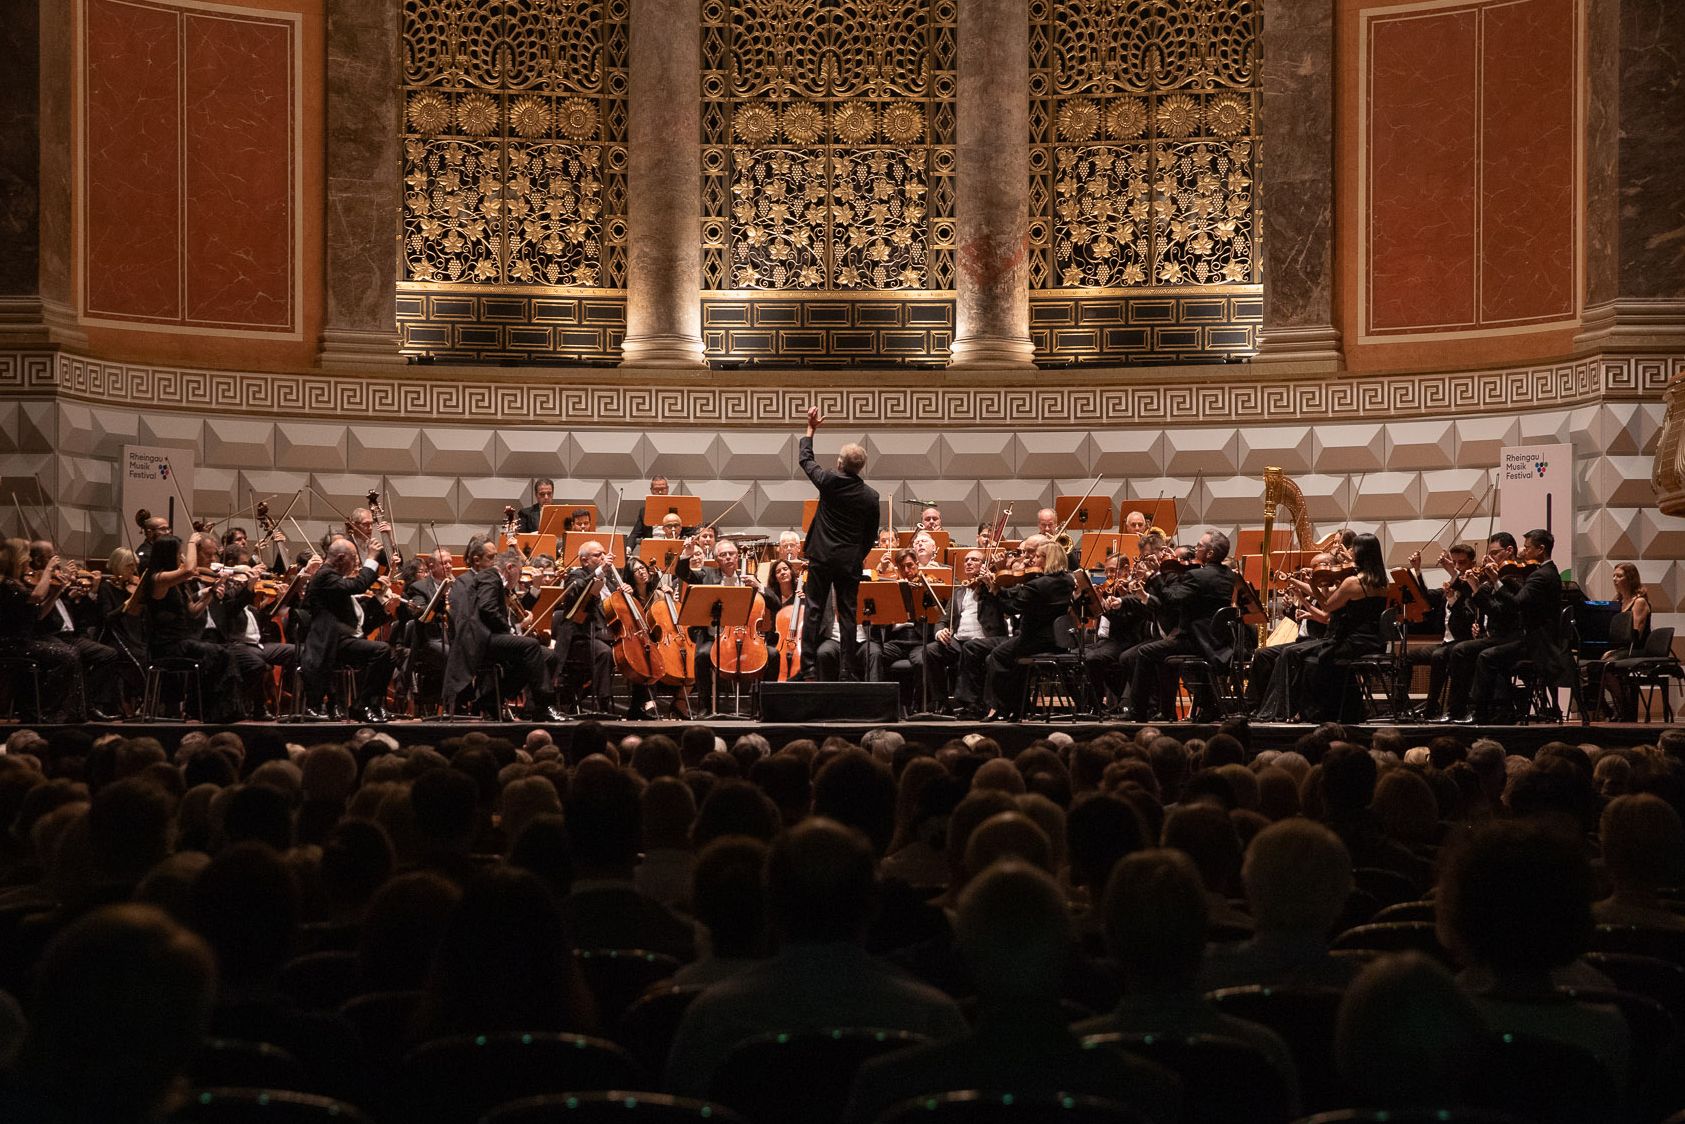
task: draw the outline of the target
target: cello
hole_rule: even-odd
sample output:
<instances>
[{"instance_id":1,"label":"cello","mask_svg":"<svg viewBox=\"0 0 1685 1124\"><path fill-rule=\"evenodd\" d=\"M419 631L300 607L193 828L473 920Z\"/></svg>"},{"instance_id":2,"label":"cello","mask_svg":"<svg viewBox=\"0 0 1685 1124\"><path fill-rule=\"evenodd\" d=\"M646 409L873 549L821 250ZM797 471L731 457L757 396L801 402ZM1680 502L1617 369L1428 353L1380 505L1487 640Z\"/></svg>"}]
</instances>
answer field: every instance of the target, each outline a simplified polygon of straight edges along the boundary
<instances>
[{"instance_id":1,"label":"cello","mask_svg":"<svg viewBox=\"0 0 1685 1124\"><path fill-rule=\"evenodd\" d=\"M649 621L628 582L620 582L614 588L604 605L613 639L613 656L616 666L628 681L646 685L662 682L667 678L666 649L652 637Z\"/></svg>"},{"instance_id":2,"label":"cello","mask_svg":"<svg viewBox=\"0 0 1685 1124\"><path fill-rule=\"evenodd\" d=\"M801 671L801 640L805 622L805 570L796 580L791 599L777 614L775 626L777 635L776 650L778 657L778 682L786 682ZM774 563L774 574L778 563Z\"/></svg>"},{"instance_id":3,"label":"cello","mask_svg":"<svg viewBox=\"0 0 1685 1124\"><path fill-rule=\"evenodd\" d=\"M751 608L746 622L729 626L722 624L713 645L712 656L716 673L723 678L732 679L757 678L767 665L769 655L765 637L766 601L758 589L752 591Z\"/></svg>"}]
</instances>

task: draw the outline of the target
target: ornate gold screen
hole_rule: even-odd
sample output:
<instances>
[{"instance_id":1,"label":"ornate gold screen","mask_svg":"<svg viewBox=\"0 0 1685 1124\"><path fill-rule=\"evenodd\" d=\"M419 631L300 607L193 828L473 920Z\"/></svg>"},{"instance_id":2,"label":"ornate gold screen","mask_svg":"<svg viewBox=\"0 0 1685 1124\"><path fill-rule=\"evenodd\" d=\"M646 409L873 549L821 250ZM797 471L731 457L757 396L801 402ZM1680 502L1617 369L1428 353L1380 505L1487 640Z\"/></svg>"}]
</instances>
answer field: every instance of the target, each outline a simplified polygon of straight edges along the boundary
<instances>
[{"instance_id":1,"label":"ornate gold screen","mask_svg":"<svg viewBox=\"0 0 1685 1124\"><path fill-rule=\"evenodd\" d=\"M702 0L704 338L711 357L745 361L943 361L952 335L954 255L953 191L956 0Z\"/></svg>"},{"instance_id":2,"label":"ornate gold screen","mask_svg":"<svg viewBox=\"0 0 1685 1124\"><path fill-rule=\"evenodd\" d=\"M1259 0L1031 0L1031 154L1030 215L1032 330L1040 362L1172 361L1249 353L1261 314L1254 179L1258 154Z\"/></svg>"},{"instance_id":3,"label":"ornate gold screen","mask_svg":"<svg viewBox=\"0 0 1685 1124\"><path fill-rule=\"evenodd\" d=\"M550 358L617 359L625 324L627 113L627 0L404 0L405 189L398 321L408 352L466 359Z\"/></svg>"}]
</instances>

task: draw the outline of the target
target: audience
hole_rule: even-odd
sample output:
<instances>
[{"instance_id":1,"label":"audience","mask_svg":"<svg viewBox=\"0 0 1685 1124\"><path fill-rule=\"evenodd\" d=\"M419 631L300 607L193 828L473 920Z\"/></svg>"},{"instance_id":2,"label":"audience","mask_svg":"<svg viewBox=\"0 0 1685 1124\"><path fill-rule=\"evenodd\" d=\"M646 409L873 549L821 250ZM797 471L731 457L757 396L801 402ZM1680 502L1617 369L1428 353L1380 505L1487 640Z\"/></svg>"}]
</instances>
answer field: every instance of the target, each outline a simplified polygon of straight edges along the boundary
<instances>
[{"instance_id":1,"label":"audience","mask_svg":"<svg viewBox=\"0 0 1685 1124\"><path fill-rule=\"evenodd\" d=\"M1460 1103L1478 1064L1486 1027L1471 998L1459 988L1447 969L1423 954L1410 953L1385 957L1365 968L1350 985L1340 1007L1333 1049L1338 1075L1358 1106L1389 1110L1441 1108Z\"/></svg>"},{"instance_id":2,"label":"audience","mask_svg":"<svg viewBox=\"0 0 1685 1124\"><path fill-rule=\"evenodd\" d=\"M1679 887L1685 872L1685 832L1679 812L1656 795L1621 795L1610 801L1602 813L1600 833L1604 868L1613 889L1611 896L1593 905L1593 915L1598 924L1630 925L1678 931L1685 930L1685 915L1663 905L1659 890Z\"/></svg>"}]
</instances>

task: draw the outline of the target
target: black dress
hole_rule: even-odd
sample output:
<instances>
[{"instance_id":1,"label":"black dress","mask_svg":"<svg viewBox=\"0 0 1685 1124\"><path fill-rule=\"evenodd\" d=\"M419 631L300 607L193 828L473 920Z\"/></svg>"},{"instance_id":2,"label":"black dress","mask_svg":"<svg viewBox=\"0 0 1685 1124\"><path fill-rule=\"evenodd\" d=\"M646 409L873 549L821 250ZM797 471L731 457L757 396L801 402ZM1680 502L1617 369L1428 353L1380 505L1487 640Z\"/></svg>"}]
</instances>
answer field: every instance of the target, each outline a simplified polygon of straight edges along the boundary
<instances>
[{"instance_id":1,"label":"black dress","mask_svg":"<svg viewBox=\"0 0 1685 1124\"><path fill-rule=\"evenodd\" d=\"M199 663L206 722L235 722L241 715L241 695L231 662L223 648L202 639L206 621L206 614L192 615L185 584L177 584L158 597L150 597L150 590L144 592L150 657L154 660L169 658L191 659Z\"/></svg>"},{"instance_id":2,"label":"black dress","mask_svg":"<svg viewBox=\"0 0 1685 1124\"><path fill-rule=\"evenodd\" d=\"M1305 681L1308 689L1301 711L1307 721L1338 719L1344 698L1341 662L1386 651L1381 629L1381 619L1389 601L1383 588L1379 590L1365 590L1365 595L1347 602L1330 615L1328 638L1305 656Z\"/></svg>"}]
</instances>

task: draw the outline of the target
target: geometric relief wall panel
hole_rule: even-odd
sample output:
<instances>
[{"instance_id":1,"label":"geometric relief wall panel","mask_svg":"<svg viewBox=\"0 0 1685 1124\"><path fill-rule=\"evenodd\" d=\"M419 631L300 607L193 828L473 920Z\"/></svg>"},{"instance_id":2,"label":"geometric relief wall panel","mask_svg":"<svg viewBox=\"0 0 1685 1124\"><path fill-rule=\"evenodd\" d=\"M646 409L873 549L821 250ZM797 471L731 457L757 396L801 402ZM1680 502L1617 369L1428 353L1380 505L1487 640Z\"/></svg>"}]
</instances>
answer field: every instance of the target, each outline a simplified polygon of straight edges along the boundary
<instances>
[{"instance_id":1,"label":"geometric relief wall panel","mask_svg":"<svg viewBox=\"0 0 1685 1124\"><path fill-rule=\"evenodd\" d=\"M404 0L403 236L399 320L407 351L462 360L618 359L618 340L600 318L593 326L571 322L559 305L573 298L598 319L608 305L625 305L628 0ZM527 312L542 317L524 331Z\"/></svg>"},{"instance_id":2,"label":"geometric relief wall panel","mask_svg":"<svg viewBox=\"0 0 1685 1124\"><path fill-rule=\"evenodd\" d=\"M82 314L90 321L123 325L159 325L211 333L296 337L299 331L300 107L298 14L267 14L207 3L182 6L144 0L87 0L81 32L80 144L76 152L82 237Z\"/></svg>"},{"instance_id":3,"label":"geometric relief wall panel","mask_svg":"<svg viewBox=\"0 0 1685 1124\"><path fill-rule=\"evenodd\" d=\"M1572 322L1577 315L1578 171L1582 149L1579 104L1582 47L1579 32L1579 0L1477 0L1434 7L1418 4L1363 11L1360 18L1360 306L1362 335L1380 338L1469 334Z\"/></svg>"},{"instance_id":4,"label":"geometric relief wall panel","mask_svg":"<svg viewBox=\"0 0 1685 1124\"><path fill-rule=\"evenodd\" d=\"M1257 193L1260 5L1254 0L1168 0L1152 4L1099 0L1030 0L1030 160L1028 262L1032 293L1063 298L1069 322L1034 332L1038 362L1178 362L1208 351L1216 358L1255 351L1255 321L1247 315L1261 296L1257 233ZM1149 307L1175 317L1135 326L1128 316L1105 323L1138 296L1164 296ZM1215 299L1186 303L1173 298L1195 292ZM1221 297L1253 298L1230 304Z\"/></svg>"}]
</instances>

